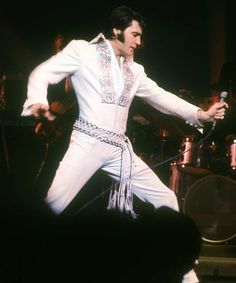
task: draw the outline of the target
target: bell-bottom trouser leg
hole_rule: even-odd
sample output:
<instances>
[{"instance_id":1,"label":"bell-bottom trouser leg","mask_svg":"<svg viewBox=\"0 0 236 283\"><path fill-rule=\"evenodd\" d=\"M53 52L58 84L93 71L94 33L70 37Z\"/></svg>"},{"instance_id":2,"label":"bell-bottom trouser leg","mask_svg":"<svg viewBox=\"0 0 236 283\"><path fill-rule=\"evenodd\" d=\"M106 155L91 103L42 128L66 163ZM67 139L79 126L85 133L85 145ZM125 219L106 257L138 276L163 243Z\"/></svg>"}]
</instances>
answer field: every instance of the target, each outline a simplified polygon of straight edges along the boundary
<instances>
[{"instance_id":1,"label":"bell-bottom trouser leg","mask_svg":"<svg viewBox=\"0 0 236 283\"><path fill-rule=\"evenodd\" d=\"M118 147L99 141L94 138L79 132L73 131L69 147L65 155L58 168L55 176L46 198L46 201L50 207L56 214L60 214L70 203L81 189L97 170L100 168L116 181L120 181L120 173L122 162L122 149ZM133 171L131 172L132 184L132 189L134 194L143 201L150 203L156 208L164 205L178 211L179 209L177 199L174 192L165 185L162 182L148 165L135 154L133 153L131 148L126 147L126 152L123 162L132 162ZM193 269L184 276L183 283L197 283L198 279ZM126 160L127 153L128 149L131 152L132 160Z\"/></svg>"}]
</instances>

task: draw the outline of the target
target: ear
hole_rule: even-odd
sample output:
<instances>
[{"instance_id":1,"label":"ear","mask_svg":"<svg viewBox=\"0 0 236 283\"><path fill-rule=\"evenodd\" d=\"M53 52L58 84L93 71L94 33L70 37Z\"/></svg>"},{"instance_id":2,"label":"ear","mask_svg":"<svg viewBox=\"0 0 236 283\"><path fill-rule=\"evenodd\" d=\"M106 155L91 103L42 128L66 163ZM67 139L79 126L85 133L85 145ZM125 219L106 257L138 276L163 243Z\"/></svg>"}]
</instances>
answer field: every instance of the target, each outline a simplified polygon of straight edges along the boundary
<instances>
[{"instance_id":1,"label":"ear","mask_svg":"<svg viewBox=\"0 0 236 283\"><path fill-rule=\"evenodd\" d=\"M113 28L113 33L115 37L116 35L116 37L121 34L121 30L116 28Z\"/></svg>"}]
</instances>

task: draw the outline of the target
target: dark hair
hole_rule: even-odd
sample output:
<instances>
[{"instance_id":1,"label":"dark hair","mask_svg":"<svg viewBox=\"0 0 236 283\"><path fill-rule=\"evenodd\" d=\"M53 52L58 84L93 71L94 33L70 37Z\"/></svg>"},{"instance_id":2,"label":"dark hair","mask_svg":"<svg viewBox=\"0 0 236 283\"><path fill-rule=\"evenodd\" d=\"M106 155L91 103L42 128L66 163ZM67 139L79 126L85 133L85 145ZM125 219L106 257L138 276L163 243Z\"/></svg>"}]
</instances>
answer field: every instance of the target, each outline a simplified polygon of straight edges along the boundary
<instances>
[{"instance_id":1,"label":"dark hair","mask_svg":"<svg viewBox=\"0 0 236 283\"><path fill-rule=\"evenodd\" d=\"M128 7L123 5L116 8L112 11L110 15L107 19L104 26L103 31L104 36L109 39L112 39L114 36L113 32L113 28L115 28L119 29L123 31L128 27L130 26L133 20L137 21L143 30L145 26L145 22L143 16L137 12Z\"/></svg>"}]
</instances>

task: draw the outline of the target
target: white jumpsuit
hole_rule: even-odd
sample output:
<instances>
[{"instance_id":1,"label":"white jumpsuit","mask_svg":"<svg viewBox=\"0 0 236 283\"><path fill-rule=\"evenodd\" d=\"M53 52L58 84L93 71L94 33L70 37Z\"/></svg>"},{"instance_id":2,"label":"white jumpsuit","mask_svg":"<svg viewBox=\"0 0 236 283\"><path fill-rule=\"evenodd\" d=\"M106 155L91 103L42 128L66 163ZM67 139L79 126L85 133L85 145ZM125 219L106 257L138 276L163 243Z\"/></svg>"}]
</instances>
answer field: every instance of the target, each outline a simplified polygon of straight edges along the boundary
<instances>
[{"instance_id":1,"label":"white jumpsuit","mask_svg":"<svg viewBox=\"0 0 236 283\"><path fill-rule=\"evenodd\" d=\"M98 169L102 169L116 181L121 181L120 190L118 194L118 200L114 200L115 195L111 196L110 207L115 206L117 201L119 208L132 211L132 193L145 202L151 203L155 208L165 205L178 211L177 199L174 192L164 185L155 173L133 152L131 144L125 135L129 109L134 96L142 97L145 102L161 112L184 119L188 123L197 127L201 127L197 117L198 107L187 102L175 95L163 89L147 76L142 65L122 57L119 65L109 41L102 36L97 40L90 42L82 40L73 40L61 51L35 68L29 77L27 98L24 104L23 116L31 115L30 106L35 103L41 103L48 104L47 95L47 85L57 83L66 77L71 76L72 83L79 103L79 116L75 124L68 149L60 164L47 195L46 201L53 211L59 215L70 203L85 184ZM193 270L185 277L184 282L198 282L195 274Z\"/></svg>"}]
</instances>

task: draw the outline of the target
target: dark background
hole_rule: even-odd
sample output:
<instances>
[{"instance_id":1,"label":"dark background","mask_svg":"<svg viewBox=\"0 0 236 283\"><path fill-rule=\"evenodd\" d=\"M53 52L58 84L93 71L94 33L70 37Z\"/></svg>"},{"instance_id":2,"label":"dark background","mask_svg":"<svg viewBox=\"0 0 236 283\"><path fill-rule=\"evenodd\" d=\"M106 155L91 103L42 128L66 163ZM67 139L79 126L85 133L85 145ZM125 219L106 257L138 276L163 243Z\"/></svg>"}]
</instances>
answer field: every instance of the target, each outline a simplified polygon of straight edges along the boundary
<instances>
[{"instance_id":1,"label":"dark background","mask_svg":"<svg viewBox=\"0 0 236 283\"><path fill-rule=\"evenodd\" d=\"M80 232L77 221L71 225L63 222L59 225L41 199L41 192L35 190L34 185L46 152L45 144L38 140L34 132L34 123L31 119L19 121L23 102L26 97L27 77L34 67L53 54L53 41L57 34L62 33L71 38L90 40L100 32L103 21L114 7L125 4L140 12L146 18L147 28L144 35L145 47L136 53L136 61L144 65L147 74L161 86L176 93L183 88L191 91L195 102L199 103L210 95L212 83L216 81L223 62L234 59L236 46L235 19L235 1L190 0L140 1L116 1L108 0L104 1L33 1L27 4L23 1L5 1L0 4L0 75L5 77L7 111L0 111L1 124L0 147L0 214L1 236L5 237L1 242L1 260L0 273L2 282L49 282L46 275L51 274L51 282L57 278L57 282L68 282L68 274L77 274L81 248L78 240ZM72 212L76 214L79 208L88 205L87 210L94 215L106 208L107 203L103 196L89 205L91 201L110 186L110 182L101 175L95 175L80 196L80 201L75 200ZM147 150L148 158L158 149L158 155L163 145L163 140L152 132L152 128L137 128L137 139L140 143L133 146L140 151ZM166 159L178 153L179 144L185 133L185 127L181 133L164 142L163 157ZM170 164L158 168L158 175L168 183ZM136 133L136 128L131 128L132 134ZM225 151L224 133L222 145ZM71 260L73 256L78 256L78 260ZM151 121L155 124L156 116ZM225 129L226 134L231 134ZM173 128L179 127L174 124Z\"/></svg>"},{"instance_id":2,"label":"dark background","mask_svg":"<svg viewBox=\"0 0 236 283\"><path fill-rule=\"evenodd\" d=\"M130 1L75 1L58 3L50 1L27 4L23 2L7 3L2 3L0 14L0 34L1 38L0 53L0 71L7 73L14 74L21 72L26 76L37 64L52 54L52 48L53 40L58 33L64 33L70 38L81 38L89 40L96 36L101 30L103 21L113 8L122 4L128 5L143 14L146 19L147 25L144 38L145 42L145 48L137 53L136 60L144 65L148 74L162 86L171 90L176 91L181 88L190 89L195 96L209 96L210 87L210 58L212 50L210 25L218 25L217 19L212 20L212 14L220 13L224 16L226 34L225 45L227 60L234 56L235 41L234 8L234 1L188 1L184 0L176 1ZM221 43L215 41L215 49Z\"/></svg>"},{"instance_id":3,"label":"dark background","mask_svg":"<svg viewBox=\"0 0 236 283\"><path fill-rule=\"evenodd\" d=\"M144 65L147 74L161 86L177 94L181 88L191 91L191 102L199 104L211 94L211 84L217 81L220 70L224 62L234 59L235 51L235 45L234 1L189 1L185 0L175 1L100 1L94 2L84 1L58 2L46 1L27 3L23 1L14 3L8 2L2 3L0 11L0 64L1 84L5 76L6 96L6 109L0 112L2 120L0 145L1 155L1 175L2 179L8 174L15 190L19 183L31 190L45 153L45 145L35 137L34 128L34 121L25 119L19 121L23 103L26 97L27 78L32 69L53 54L53 43L56 35L63 32L69 40L73 38L91 40L101 31L103 22L113 8L125 4L140 12L145 17L147 25L144 35L145 47L137 52L135 60ZM185 123L179 124L170 118L164 119L160 116L150 115L151 127L147 128L132 128L134 124L128 126L138 143L134 145L135 149L148 155L159 154L166 159L178 153L181 140L189 131ZM225 137L233 132L232 128L234 124L230 123L231 127L229 131L227 122L215 135L222 131L220 138L224 153L225 151ZM164 143L165 147L161 153L163 141L158 134L159 130L167 125L171 138ZM169 169L164 168L164 178L168 183ZM158 173L162 177L161 167ZM4 187L4 182L2 181L0 186Z\"/></svg>"},{"instance_id":4,"label":"dark background","mask_svg":"<svg viewBox=\"0 0 236 283\"><path fill-rule=\"evenodd\" d=\"M0 112L4 122L2 126L1 143L2 168L9 161L10 170L21 176L21 169L29 168L30 172L34 169L33 173L26 174L26 178L34 179L40 164L45 147L35 139L33 126L25 127L14 120L19 118L26 95L27 77L34 67L53 54L53 42L57 34L64 33L69 40L73 38L91 40L101 31L103 22L113 8L121 4L125 4L140 12L146 19L147 27L144 34L145 47L137 52L135 60L143 65L148 75L164 88L178 94L180 89L188 89L192 94L191 102L199 104L211 94L211 84L217 81L219 73L223 63L234 58L236 44L234 16L234 1L189 1L185 0L175 1L130 1L84 1L58 2L46 1L27 3L23 1L14 3L5 2L1 4L0 15L0 68L1 78L5 77L6 95L6 111ZM148 136L149 143L153 138L158 146L162 142L154 136L141 131L138 136ZM159 121L160 116L154 116L151 121L152 125ZM227 127L224 127L223 139L233 132L227 132ZM178 133L178 138L182 138L185 134L185 127L182 133ZM174 140L175 149L178 150L179 141ZM37 159L32 162L36 151L39 152ZM28 167L21 166L23 160L28 163ZM32 154L26 154L27 150L32 150ZM171 125L171 120L167 120L167 124ZM173 129L179 128L174 125Z\"/></svg>"}]
</instances>

